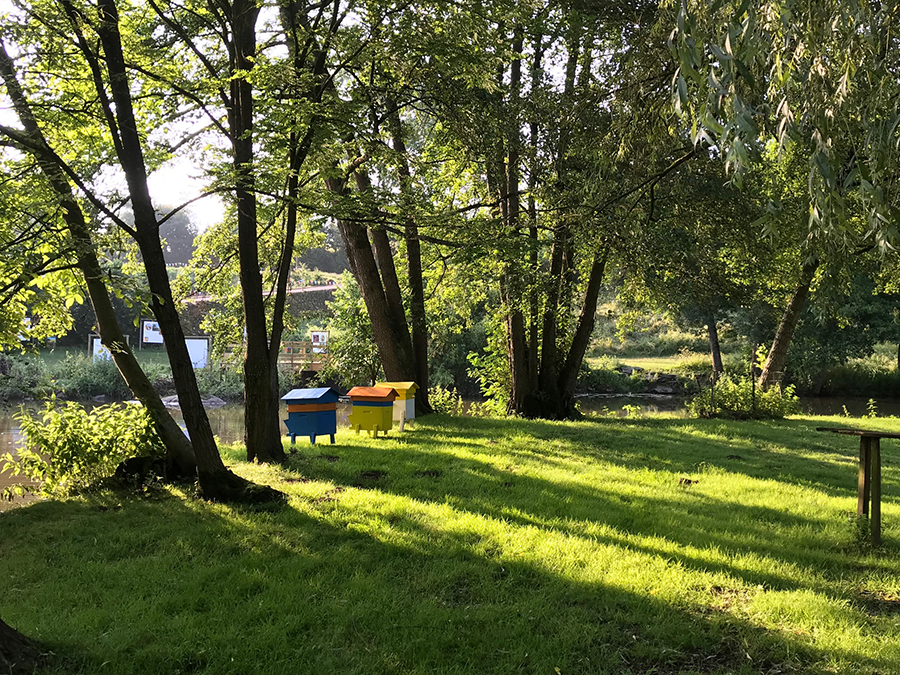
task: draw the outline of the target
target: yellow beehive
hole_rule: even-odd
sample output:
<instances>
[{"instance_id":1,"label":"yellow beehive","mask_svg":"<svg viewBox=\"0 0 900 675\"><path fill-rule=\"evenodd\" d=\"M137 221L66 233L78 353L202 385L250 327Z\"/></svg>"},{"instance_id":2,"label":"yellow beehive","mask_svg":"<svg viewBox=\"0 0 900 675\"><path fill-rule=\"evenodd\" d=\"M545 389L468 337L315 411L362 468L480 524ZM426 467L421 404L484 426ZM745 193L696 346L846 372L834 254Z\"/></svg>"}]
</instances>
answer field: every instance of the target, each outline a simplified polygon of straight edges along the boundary
<instances>
[{"instance_id":1,"label":"yellow beehive","mask_svg":"<svg viewBox=\"0 0 900 675\"><path fill-rule=\"evenodd\" d=\"M397 398L393 403L393 421L401 425L401 432L403 429L403 421L410 421L415 419L415 394L418 389L417 384L411 381L404 382L380 382L375 385L378 387L386 387L393 388L397 393Z\"/></svg>"},{"instance_id":2,"label":"yellow beehive","mask_svg":"<svg viewBox=\"0 0 900 675\"><path fill-rule=\"evenodd\" d=\"M392 427L392 417L393 403L397 396L397 392L392 387L354 387L348 393L353 405L352 411L348 416L350 427L358 432L362 430L372 431L373 435L377 437L379 431L388 432Z\"/></svg>"}]
</instances>

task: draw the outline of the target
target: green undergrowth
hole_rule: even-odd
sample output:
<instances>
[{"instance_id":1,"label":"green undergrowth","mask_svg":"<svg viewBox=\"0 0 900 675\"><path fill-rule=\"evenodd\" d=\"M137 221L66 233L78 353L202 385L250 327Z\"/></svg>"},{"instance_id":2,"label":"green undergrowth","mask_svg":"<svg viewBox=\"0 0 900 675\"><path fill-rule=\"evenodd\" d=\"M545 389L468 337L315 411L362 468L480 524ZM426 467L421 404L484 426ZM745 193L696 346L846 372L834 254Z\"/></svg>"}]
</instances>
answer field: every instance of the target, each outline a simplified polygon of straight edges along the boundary
<instances>
[{"instance_id":1,"label":"green undergrowth","mask_svg":"<svg viewBox=\"0 0 900 675\"><path fill-rule=\"evenodd\" d=\"M375 439L341 430L335 446L298 443L287 468L246 464L238 447L223 448L227 463L240 474L288 493L289 505L273 512L199 502L182 488L160 488L143 499L109 492L87 498L37 503L0 514L0 617L54 652L50 673L244 673L561 673L900 673L900 481L894 441L884 441L884 546L872 551L859 535L855 517L856 448L854 439L814 431L820 424L848 425L847 419L803 418L764 422L652 418L559 423L431 416L406 433ZM900 421L875 419L864 424L900 432Z\"/></svg>"},{"instance_id":2,"label":"green undergrowth","mask_svg":"<svg viewBox=\"0 0 900 675\"><path fill-rule=\"evenodd\" d=\"M107 400L127 400L133 397L112 360L94 360L91 356L79 351L61 349L39 353L0 353L0 402L14 402L30 399L42 399L54 395L60 398L85 401L101 396ZM240 400L243 396L243 380L240 372L233 364L212 360L208 367L196 370L198 385L204 397L214 395L226 400ZM137 351L136 357L154 388L162 396L175 395L175 387L165 353L160 351ZM285 386L290 386L289 375L286 371L281 375Z\"/></svg>"}]
</instances>

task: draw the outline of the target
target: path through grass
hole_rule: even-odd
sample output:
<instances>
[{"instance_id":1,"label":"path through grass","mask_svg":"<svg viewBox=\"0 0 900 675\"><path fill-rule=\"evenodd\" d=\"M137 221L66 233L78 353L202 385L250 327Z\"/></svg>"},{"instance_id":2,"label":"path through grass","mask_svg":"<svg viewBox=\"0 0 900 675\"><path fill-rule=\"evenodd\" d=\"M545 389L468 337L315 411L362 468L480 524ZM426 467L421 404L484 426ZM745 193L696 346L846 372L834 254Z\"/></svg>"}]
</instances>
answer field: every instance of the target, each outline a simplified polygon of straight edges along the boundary
<instances>
[{"instance_id":1,"label":"path through grass","mask_svg":"<svg viewBox=\"0 0 900 675\"><path fill-rule=\"evenodd\" d=\"M859 544L854 525L856 453L852 440L813 431L823 418L755 424L658 418L556 423L435 417L420 421L413 432L378 440L341 431L337 445L300 445L288 468L246 465L239 449L228 449L228 461L239 473L289 492L290 504L278 512L263 512L198 502L179 490L161 491L146 499L105 494L90 499L40 503L0 514L0 578L8 580L0 602L2 619L71 658L52 672L112 673L548 673L900 673L900 475L896 442L885 442L884 549L874 552ZM900 421L866 420L866 424L900 430Z\"/></svg>"}]
</instances>

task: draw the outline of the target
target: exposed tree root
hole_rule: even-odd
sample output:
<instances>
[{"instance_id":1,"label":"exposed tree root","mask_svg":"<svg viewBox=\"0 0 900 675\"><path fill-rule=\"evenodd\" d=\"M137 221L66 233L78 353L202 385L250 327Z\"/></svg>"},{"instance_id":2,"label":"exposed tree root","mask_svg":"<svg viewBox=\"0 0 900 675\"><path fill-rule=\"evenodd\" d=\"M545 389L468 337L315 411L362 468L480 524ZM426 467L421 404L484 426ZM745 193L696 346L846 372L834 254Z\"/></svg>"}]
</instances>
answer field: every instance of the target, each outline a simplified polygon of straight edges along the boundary
<instances>
[{"instance_id":1,"label":"exposed tree root","mask_svg":"<svg viewBox=\"0 0 900 675\"><path fill-rule=\"evenodd\" d=\"M39 662L41 654L36 645L30 640L7 624L0 620L0 672L14 675L33 672Z\"/></svg>"},{"instance_id":2,"label":"exposed tree root","mask_svg":"<svg viewBox=\"0 0 900 675\"><path fill-rule=\"evenodd\" d=\"M240 477L228 470L213 472L199 472L199 496L210 501L226 503L247 504L272 504L286 501L286 494L267 486L258 485Z\"/></svg>"}]
</instances>

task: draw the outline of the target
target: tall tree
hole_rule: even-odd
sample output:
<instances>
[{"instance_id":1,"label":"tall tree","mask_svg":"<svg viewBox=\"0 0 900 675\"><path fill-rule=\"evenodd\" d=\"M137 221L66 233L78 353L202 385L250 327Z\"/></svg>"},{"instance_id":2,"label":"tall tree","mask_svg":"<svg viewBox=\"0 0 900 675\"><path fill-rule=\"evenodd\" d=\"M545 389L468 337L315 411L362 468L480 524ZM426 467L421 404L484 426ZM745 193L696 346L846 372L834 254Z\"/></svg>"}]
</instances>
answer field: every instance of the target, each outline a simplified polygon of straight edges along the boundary
<instances>
[{"instance_id":1,"label":"tall tree","mask_svg":"<svg viewBox=\"0 0 900 675\"><path fill-rule=\"evenodd\" d=\"M66 117L55 116L52 120L64 122L51 127L35 111L53 111L53 106L36 106L23 93L19 114L24 127L29 117L39 125L52 154L32 145L27 151L38 160L54 164L58 177L65 176L100 213L135 239L140 250L152 298L151 306L163 334L179 400L195 455L201 492L210 499L272 499L280 496L273 490L250 490L251 484L228 471L220 458L202 402L168 279L160 238L158 222L147 185L148 167L143 145L148 135L141 133L123 45L118 9L113 0L99 0L95 14L66 0L55 5L29 6L17 32L38 44L46 42L44 54L65 55L55 60L40 63L38 56L23 59L18 70L28 73L33 95L45 100L80 101L81 111L65 110ZM111 159L122 172L134 217L134 226L125 223L80 173ZM82 138L96 142L98 151L81 160L73 147L58 148L69 130L83 134ZM50 80L30 77L33 67L59 71L60 78ZM75 72L86 77L72 77Z\"/></svg>"},{"instance_id":2,"label":"tall tree","mask_svg":"<svg viewBox=\"0 0 900 675\"><path fill-rule=\"evenodd\" d=\"M192 446L161 401L159 396L136 360L118 324L88 223L65 174L57 161L58 157L47 142L16 75L14 64L4 44L0 41L0 76L22 126L21 130L0 125L0 136L4 136L19 150L32 156L39 167L59 206L59 214L68 231L69 241L61 244L62 252L71 251L83 276L85 286L96 316L102 342L108 350L127 385L148 411L168 453L186 475L192 475L197 467ZM36 271L30 270L21 280L26 281Z\"/></svg>"}]
</instances>

